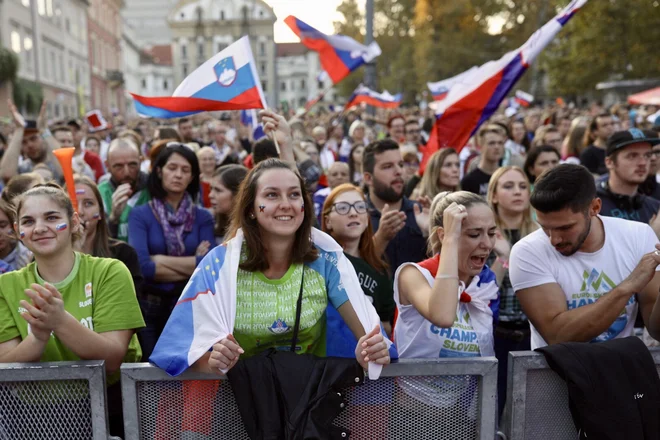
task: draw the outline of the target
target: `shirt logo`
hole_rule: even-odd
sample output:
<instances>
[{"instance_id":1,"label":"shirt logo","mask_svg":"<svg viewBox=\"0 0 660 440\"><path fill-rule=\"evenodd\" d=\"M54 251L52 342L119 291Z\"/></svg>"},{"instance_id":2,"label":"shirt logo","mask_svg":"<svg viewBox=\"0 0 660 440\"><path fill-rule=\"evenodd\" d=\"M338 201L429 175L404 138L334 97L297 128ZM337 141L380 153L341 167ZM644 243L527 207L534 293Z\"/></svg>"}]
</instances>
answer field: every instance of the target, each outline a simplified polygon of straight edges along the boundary
<instances>
[{"instance_id":1,"label":"shirt logo","mask_svg":"<svg viewBox=\"0 0 660 440\"><path fill-rule=\"evenodd\" d=\"M282 334L287 332L291 329L290 328L286 323L285 321L280 318L273 322L273 323L269 328L269 329L272 333L277 335Z\"/></svg>"},{"instance_id":2,"label":"shirt logo","mask_svg":"<svg viewBox=\"0 0 660 440\"><path fill-rule=\"evenodd\" d=\"M87 298L91 298L92 296L92 283L90 282L91 283L87 283L84 288L85 292L85 297Z\"/></svg>"}]
</instances>

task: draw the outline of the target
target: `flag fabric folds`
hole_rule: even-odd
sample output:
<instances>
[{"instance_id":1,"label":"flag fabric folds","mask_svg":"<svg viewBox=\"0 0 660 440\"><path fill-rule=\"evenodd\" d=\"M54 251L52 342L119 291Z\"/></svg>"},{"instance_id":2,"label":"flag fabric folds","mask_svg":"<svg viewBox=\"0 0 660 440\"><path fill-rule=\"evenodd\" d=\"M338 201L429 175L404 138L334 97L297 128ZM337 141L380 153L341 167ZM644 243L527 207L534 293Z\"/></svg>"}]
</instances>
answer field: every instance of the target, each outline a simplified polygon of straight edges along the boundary
<instances>
[{"instance_id":1,"label":"flag fabric folds","mask_svg":"<svg viewBox=\"0 0 660 440\"><path fill-rule=\"evenodd\" d=\"M402 94L392 95L386 91L379 93L374 91L363 85L359 85L353 93L345 107L345 110L363 103L376 107L383 108L396 108L401 104L402 98Z\"/></svg>"},{"instance_id":2,"label":"flag fabric folds","mask_svg":"<svg viewBox=\"0 0 660 440\"><path fill-rule=\"evenodd\" d=\"M137 112L144 117L167 118L176 118L206 111L224 111L248 109L260 109L266 107L266 103L257 72L248 37L247 36L240 39L208 60L184 79L175 91L172 97L145 97L131 93L133 97Z\"/></svg>"},{"instance_id":3,"label":"flag fabric folds","mask_svg":"<svg viewBox=\"0 0 660 440\"><path fill-rule=\"evenodd\" d=\"M519 48L506 54L498 60L486 63L453 85L446 98L442 101L436 114L436 121L425 150L420 168L421 172L431 155L440 148L452 147L459 151L477 130L481 124L490 118L534 60L574 15L589 0L572 0L562 11L549 22L539 29Z\"/></svg>"},{"instance_id":4,"label":"flag fabric folds","mask_svg":"<svg viewBox=\"0 0 660 440\"><path fill-rule=\"evenodd\" d=\"M341 35L326 35L293 16L288 16L284 21L301 40L302 44L308 48L319 53L320 62L323 69L328 75L335 85L362 65L371 61L382 53L376 41L366 46L349 37Z\"/></svg>"},{"instance_id":5,"label":"flag fabric folds","mask_svg":"<svg viewBox=\"0 0 660 440\"><path fill-rule=\"evenodd\" d=\"M529 107L534 100L534 96L528 93L521 90L518 90L515 95L515 102L520 105L524 107Z\"/></svg>"},{"instance_id":6,"label":"flag fabric folds","mask_svg":"<svg viewBox=\"0 0 660 440\"><path fill-rule=\"evenodd\" d=\"M434 101L440 101L444 100L449 92L453 85L460 81L464 78L472 74L477 68L476 65L470 69L462 73L450 78L440 81L436 82L432 82L426 83L432 95Z\"/></svg>"},{"instance_id":7,"label":"flag fabric folds","mask_svg":"<svg viewBox=\"0 0 660 440\"><path fill-rule=\"evenodd\" d=\"M263 128L263 124L259 122L256 110L242 110L240 117L241 123L245 126L252 128L252 137L253 141L257 141L266 136Z\"/></svg>"}]
</instances>

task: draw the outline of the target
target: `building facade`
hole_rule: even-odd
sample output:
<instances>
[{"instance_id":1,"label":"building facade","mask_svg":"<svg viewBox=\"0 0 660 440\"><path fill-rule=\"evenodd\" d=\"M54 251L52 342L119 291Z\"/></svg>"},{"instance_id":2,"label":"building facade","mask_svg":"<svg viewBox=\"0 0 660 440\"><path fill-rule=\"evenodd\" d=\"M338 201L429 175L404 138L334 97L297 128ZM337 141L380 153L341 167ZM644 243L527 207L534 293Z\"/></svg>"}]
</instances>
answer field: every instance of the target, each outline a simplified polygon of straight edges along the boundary
<instances>
[{"instance_id":1,"label":"building facade","mask_svg":"<svg viewBox=\"0 0 660 440\"><path fill-rule=\"evenodd\" d=\"M52 119L61 119L81 116L90 103L91 93L88 44L87 13L88 0L5 0L0 2L0 40L4 46L16 53L20 62L15 94L21 98L19 105L23 111L27 108L34 108L34 102L44 98L47 102L47 116Z\"/></svg>"},{"instance_id":2,"label":"building facade","mask_svg":"<svg viewBox=\"0 0 660 440\"><path fill-rule=\"evenodd\" d=\"M172 36L172 51L175 83L179 85L184 78L207 60L243 36L249 36L257 68L267 102L275 103L277 99L276 74L275 65L276 47L274 41L274 25L276 18L272 9L262 0L182 0L170 12L168 20Z\"/></svg>"},{"instance_id":3,"label":"building facade","mask_svg":"<svg viewBox=\"0 0 660 440\"><path fill-rule=\"evenodd\" d=\"M332 84L327 75L322 75L322 70L319 59L318 53L310 50L301 43L279 43L277 47L276 72L277 80L277 99L278 107L293 109L304 108L307 102L317 97L321 92L325 91L323 101L336 102L336 93L333 88L329 88Z\"/></svg>"},{"instance_id":4,"label":"building facade","mask_svg":"<svg viewBox=\"0 0 660 440\"><path fill-rule=\"evenodd\" d=\"M125 108L124 83L121 48L122 30L122 23L120 11L123 6L123 0L89 0L88 19L89 60L91 68L91 107L107 113L118 113Z\"/></svg>"},{"instance_id":5,"label":"building facade","mask_svg":"<svg viewBox=\"0 0 660 440\"><path fill-rule=\"evenodd\" d=\"M172 39L172 34L167 22L169 13L177 4L179 0L130 0L125 2L125 5L121 12L125 22L127 24L134 29L135 42L141 47L152 45L170 44Z\"/></svg>"}]
</instances>

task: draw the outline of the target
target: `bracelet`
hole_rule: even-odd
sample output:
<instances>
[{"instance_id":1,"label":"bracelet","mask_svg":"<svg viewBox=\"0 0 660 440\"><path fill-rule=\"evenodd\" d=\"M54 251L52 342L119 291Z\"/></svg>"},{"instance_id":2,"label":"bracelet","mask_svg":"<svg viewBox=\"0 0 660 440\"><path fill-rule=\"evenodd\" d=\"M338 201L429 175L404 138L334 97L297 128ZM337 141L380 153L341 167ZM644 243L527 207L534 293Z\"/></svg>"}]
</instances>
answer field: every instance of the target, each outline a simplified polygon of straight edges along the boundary
<instances>
[{"instance_id":1,"label":"bracelet","mask_svg":"<svg viewBox=\"0 0 660 440\"><path fill-rule=\"evenodd\" d=\"M457 275L441 274L437 274L435 278L438 279L454 279L459 280L459 278Z\"/></svg>"},{"instance_id":2,"label":"bracelet","mask_svg":"<svg viewBox=\"0 0 660 440\"><path fill-rule=\"evenodd\" d=\"M509 261L507 260L505 260L497 256L496 261L500 262L500 263L504 269L509 269Z\"/></svg>"},{"instance_id":3,"label":"bracelet","mask_svg":"<svg viewBox=\"0 0 660 440\"><path fill-rule=\"evenodd\" d=\"M47 139L47 138L52 136L50 129L45 129L41 134L42 139Z\"/></svg>"}]
</instances>

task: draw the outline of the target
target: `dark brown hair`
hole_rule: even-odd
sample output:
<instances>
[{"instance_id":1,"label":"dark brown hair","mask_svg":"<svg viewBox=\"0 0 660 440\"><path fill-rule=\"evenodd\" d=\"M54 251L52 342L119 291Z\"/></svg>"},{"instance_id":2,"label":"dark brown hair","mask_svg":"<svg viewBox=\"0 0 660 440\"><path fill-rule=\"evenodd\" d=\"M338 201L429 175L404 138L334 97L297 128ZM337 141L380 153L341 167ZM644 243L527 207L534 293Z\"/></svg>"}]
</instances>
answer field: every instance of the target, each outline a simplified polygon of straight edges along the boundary
<instances>
[{"instance_id":1,"label":"dark brown hair","mask_svg":"<svg viewBox=\"0 0 660 440\"><path fill-rule=\"evenodd\" d=\"M293 173L298 179L304 204L304 220L296 232L291 258L291 264L298 264L311 262L318 258L318 251L311 240L311 232L315 217L314 209L311 198L299 173L290 167L287 163L275 158L270 158L260 163L251 170L241 185L232 214L232 220L227 237L234 237L239 229L243 231L247 248L247 259L238 266L244 270L252 272L268 270L267 251L264 246L259 225L256 219L249 217L254 211L258 181L265 171L276 169L286 169Z\"/></svg>"},{"instance_id":2,"label":"dark brown hair","mask_svg":"<svg viewBox=\"0 0 660 440\"><path fill-rule=\"evenodd\" d=\"M79 175L74 178L74 183L80 185L85 185L89 187L94 195L99 206L99 217L96 228L92 250L92 255L96 257L101 257L105 258L112 257L112 254L110 250L110 236L107 224L103 201L100 193L94 181L88 177Z\"/></svg>"},{"instance_id":3,"label":"dark brown hair","mask_svg":"<svg viewBox=\"0 0 660 440\"><path fill-rule=\"evenodd\" d=\"M227 165L224 165L216 169L212 177L219 179L223 186L229 190L232 194L232 200L233 202L239 191L241 183L244 181L249 170L243 166L235 164L231 164ZM230 214L215 214L215 236L218 237L224 236L230 221Z\"/></svg>"}]
</instances>

